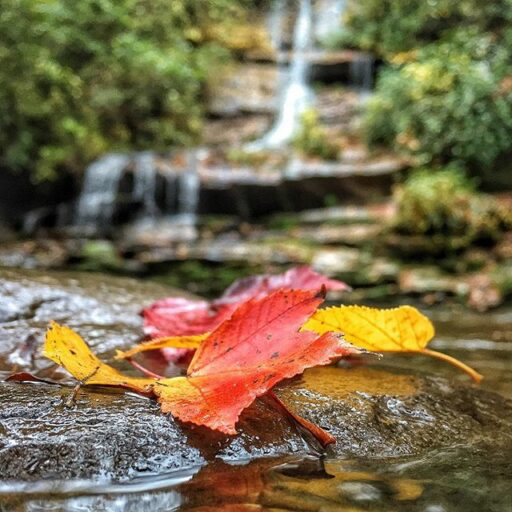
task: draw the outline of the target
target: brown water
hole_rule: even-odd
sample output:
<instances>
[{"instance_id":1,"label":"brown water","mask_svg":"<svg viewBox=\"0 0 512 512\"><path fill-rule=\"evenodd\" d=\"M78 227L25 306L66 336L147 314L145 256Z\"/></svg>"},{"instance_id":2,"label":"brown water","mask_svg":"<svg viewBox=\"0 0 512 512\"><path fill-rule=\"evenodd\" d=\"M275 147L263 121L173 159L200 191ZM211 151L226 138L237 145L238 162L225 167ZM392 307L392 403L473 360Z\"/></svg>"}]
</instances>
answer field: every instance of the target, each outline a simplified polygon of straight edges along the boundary
<instances>
[{"instance_id":1,"label":"brown water","mask_svg":"<svg viewBox=\"0 0 512 512\"><path fill-rule=\"evenodd\" d=\"M430 453L422 457L376 458L367 460L307 458L299 459L290 458L264 459L233 465L221 461L189 471L138 479L126 484L114 484L82 481L0 486L0 511L133 511L150 512L187 510L202 511L224 510L229 511L329 511L470 512L512 512L512 454L488 447L484 449L461 445ZM438 332L432 347L449 353L472 365L486 377L482 386L512 398L512 310L505 309L486 316L453 309L449 311L432 311L430 316L434 319ZM422 371L451 376L462 380L467 378L443 363L420 356L394 356L384 358L379 366L406 373Z\"/></svg>"}]
</instances>

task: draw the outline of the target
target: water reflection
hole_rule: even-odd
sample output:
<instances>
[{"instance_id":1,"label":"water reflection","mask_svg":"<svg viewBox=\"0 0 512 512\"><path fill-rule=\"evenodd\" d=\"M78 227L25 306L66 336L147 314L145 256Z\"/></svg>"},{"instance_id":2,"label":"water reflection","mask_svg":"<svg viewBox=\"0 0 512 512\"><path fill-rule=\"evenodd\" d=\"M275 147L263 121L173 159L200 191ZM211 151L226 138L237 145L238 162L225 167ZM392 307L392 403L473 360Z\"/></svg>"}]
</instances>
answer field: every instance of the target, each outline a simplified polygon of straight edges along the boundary
<instances>
[{"instance_id":1,"label":"water reflection","mask_svg":"<svg viewBox=\"0 0 512 512\"><path fill-rule=\"evenodd\" d=\"M244 465L230 465L220 461L205 467L189 481L180 483L169 481L166 488L118 494L119 488L104 489L104 494L82 494L72 491L66 495L33 496L17 495L0 502L2 511L113 511L161 512L178 510L202 512L218 510L237 511L252 511L256 510L320 512L343 511L351 512L362 511L388 512L397 511L492 512L512 510L512 497L509 484L512 477L512 469L507 455L457 448L436 452L420 459L411 457L376 459L371 461L303 459L260 459ZM494 464L488 464L488 456L493 456Z\"/></svg>"}]
</instances>

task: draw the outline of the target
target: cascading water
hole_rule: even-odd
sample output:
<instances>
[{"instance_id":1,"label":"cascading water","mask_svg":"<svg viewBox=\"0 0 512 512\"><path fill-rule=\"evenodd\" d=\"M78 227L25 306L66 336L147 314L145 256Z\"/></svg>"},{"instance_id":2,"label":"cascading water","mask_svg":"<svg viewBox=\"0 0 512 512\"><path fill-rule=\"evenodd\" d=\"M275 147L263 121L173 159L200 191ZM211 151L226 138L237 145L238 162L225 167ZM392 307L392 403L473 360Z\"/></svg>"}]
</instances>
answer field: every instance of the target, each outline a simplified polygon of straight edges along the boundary
<instances>
[{"instance_id":1,"label":"cascading water","mask_svg":"<svg viewBox=\"0 0 512 512\"><path fill-rule=\"evenodd\" d=\"M139 153L133 156L114 154L106 155L89 166L85 173L84 181L74 218L74 226L84 233L91 235L100 235L105 233L112 224L115 206L119 203L119 185L125 173L129 173L129 167L133 169L133 186L130 199L141 207L135 218L134 229L143 229L164 225L195 225L198 206L200 187L196 152L190 150L186 165L176 169L170 164L162 163L158 165L154 154L148 151ZM160 196L165 199L165 204L159 204L156 199ZM158 191L159 184L165 184L165 191Z\"/></svg>"},{"instance_id":2,"label":"cascading water","mask_svg":"<svg viewBox=\"0 0 512 512\"><path fill-rule=\"evenodd\" d=\"M178 218L182 223L191 224L195 224L199 201L200 183L200 178L198 172L198 158L196 153L192 151L189 154L188 169L181 172L178 176Z\"/></svg>"},{"instance_id":3,"label":"cascading water","mask_svg":"<svg viewBox=\"0 0 512 512\"><path fill-rule=\"evenodd\" d=\"M268 22L268 31L271 44L275 51L279 52L281 50L283 41L283 24L286 12L285 10L286 0L275 0L272 6Z\"/></svg>"},{"instance_id":4,"label":"cascading water","mask_svg":"<svg viewBox=\"0 0 512 512\"><path fill-rule=\"evenodd\" d=\"M319 3L317 8L318 14L315 24L315 38L322 43L328 42L329 38L340 30L342 16L346 6L346 0L321 0Z\"/></svg>"},{"instance_id":5,"label":"cascading water","mask_svg":"<svg viewBox=\"0 0 512 512\"><path fill-rule=\"evenodd\" d=\"M350 62L350 68L349 68L351 83L353 87L357 89L363 99L367 97L371 93L373 85L374 59L372 55L368 54L360 54Z\"/></svg>"},{"instance_id":6,"label":"cascading water","mask_svg":"<svg viewBox=\"0 0 512 512\"><path fill-rule=\"evenodd\" d=\"M95 232L101 232L105 226L108 226L111 222L120 182L124 172L131 159L127 155L115 154L108 154L91 164L86 170L82 190L78 201L78 205L75 217L75 224Z\"/></svg>"},{"instance_id":7,"label":"cascading water","mask_svg":"<svg viewBox=\"0 0 512 512\"><path fill-rule=\"evenodd\" d=\"M151 152L144 152L136 155L135 160L133 195L133 199L142 203L141 220L153 220L158 216L159 210L156 201L157 171L154 156Z\"/></svg>"},{"instance_id":8,"label":"cascading water","mask_svg":"<svg viewBox=\"0 0 512 512\"><path fill-rule=\"evenodd\" d=\"M275 123L268 133L259 140L248 145L246 149L255 151L270 148L277 148L290 141L296 131L301 115L311 103L313 94L308 82L308 76L310 65L305 52L311 49L312 41L312 9L311 0L301 0L293 34L293 45L288 73L289 78L281 95L280 108Z\"/></svg>"}]
</instances>

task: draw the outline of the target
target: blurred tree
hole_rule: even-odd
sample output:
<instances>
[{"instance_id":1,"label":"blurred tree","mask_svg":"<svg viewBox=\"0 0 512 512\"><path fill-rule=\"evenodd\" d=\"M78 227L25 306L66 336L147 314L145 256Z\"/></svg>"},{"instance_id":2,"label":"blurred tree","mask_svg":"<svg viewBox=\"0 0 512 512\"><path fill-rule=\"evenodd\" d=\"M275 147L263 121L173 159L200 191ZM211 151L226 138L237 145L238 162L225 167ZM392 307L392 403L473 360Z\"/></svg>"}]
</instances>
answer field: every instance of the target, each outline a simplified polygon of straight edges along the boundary
<instances>
[{"instance_id":1,"label":"blurred tree","mask_svg":"<svg viewBox=\"0 0 512 512\"><path fill-rule=\"evenodd\" d=\"M506 156L512 154L512 86L507 86L511 78L509 64L510 55L508 49L498 45L489 37L475 38L470 30L463 32L467 39L462 38L430 44L419 50L402 62L403 55L398 54L390 67L383 71L379 79L375 96L368 102L365 120L365 133L369 143L392 145L397 150L414 156L417 163L423 164L455 162L480 173L490 170Z\"/></svg>"},{"instance_id":2,"label":"blurred tree","mask_svg":"<svg viewBox=\"0 0 512 512\"><path fill-rule=\"evenodd\" d=\"M201 93L206 77L227 54L224 43L213 37L211 27L235 23L240 12L240 1L234 0L171 0L3 0L0 12L0 165L7 168L29 170L38 179L52 178L61 170L80 170L89 161L105 151L147 148L163 149L173 144L187 145L195 141L201 126Z\"/></svg>"},{"instance_id":3,"label":"blurred tree","mask_svg":"<svg viewBox=\"0 0 512 512\"><path fill-rule=\"evenodd\" d=\"M461 26L476 28L478 32L492 32L496 34L506 31L512 21L512 0L457 0L349 0L346 13L343 39L350 41L361 48L373 51L382 56L409 51L437 40L443 36L445 32Z\"/></svg>"},{"instance_id":4,"label":"blurred tree","mask_svg":"<svg viewBox=\"0 0 512 512\"><path fill-rule=\"evenodd\" d=\"M375 52L382 57L387 65L380 67L375 95L368 103L363 132L371 145L383 144L414 157L414 162L421 165L455 163L479 174L489 173L506 165L512 153L512 0L492 0L484 2L477 0L349 0L344 27L338 41Z\"/></svg>"}]
</instances>

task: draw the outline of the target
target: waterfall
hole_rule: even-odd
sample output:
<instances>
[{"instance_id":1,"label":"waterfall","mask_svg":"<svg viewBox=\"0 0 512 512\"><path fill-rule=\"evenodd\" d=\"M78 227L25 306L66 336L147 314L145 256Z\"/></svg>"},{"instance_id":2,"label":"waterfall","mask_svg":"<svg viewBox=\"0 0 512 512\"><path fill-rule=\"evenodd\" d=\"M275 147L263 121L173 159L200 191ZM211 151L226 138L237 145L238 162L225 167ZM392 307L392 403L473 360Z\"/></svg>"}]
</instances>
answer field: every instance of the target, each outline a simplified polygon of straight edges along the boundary
<instances>
[{"instance_id":1,"label":"waterfall","mask_svg":"<svg viewBox=\"0 0 512 512\"><path fill-rule=\"evenodd\" d=\"M196 153L191 151L189 155L189 164L187 169L179 173L178 178L178 219L184 223L191 224L195 224L199 201L200 183L200 178L198 172L198 157Z\"/></svg>"},{"instance_id":2,"label":"waterfall","mask_svg":"<svg viewBox=\"0 0 512 512\"><path fill-rule=\"evenodd\" d=\"M282 46L283 23L286 12L285 11L285 0L275 0L272 6L268 22L268 31L271 44L275 51L278 52L281 50Z\"/></svg>"},{"instance_id":3,"label":"waterfall","mask_svg":"<svg viewBox=\"0 0 512 512\"><path fill-rule=\"evenodd\" d=\"M120 182L126 168L131 160L128 156L119 154L108 154L91 164L86 170L82 190L79 197L77 210L75 217L75 224L81 227L92 228L96 233L105 229L111 222Z\"/></svg>"},{"instance_id":4,"label":"waterfall","mask_svg":"<svg viewBox=\"0 0 512 512\"><path fill-rule=\"evenodd\" d=\"M312 102L312 92L308 83L308 75L310 66L307 57L306 52L311 49L312 17L312 11L311 0L301 0L293 35L293 45L288 72L288 78L281 96L280 107L276 121L270 131L259 140L248 145L246 149L255 151L267 148L277 148L290 141L296 130L302 113Z\"/></svg>"},{"instance_id":5,"label":"waterfall","mask_svg":"<svg viewBox=\"0 0 512 512\"><path fill-rule=\"evenodd\" d=\"M145 220L151 220L156 218L159 212L156 200L157 172L154 156L151 152L143 152L136 155L135 160L133 195L133 199L142 202L142 208L141 217Z\"/></svg>"},{"instance_id":6,"label":"waterfall","mask_svg":"<svg viewBox=\"0 0 512 512\"><path fill-rule=\"evenodd\" d=\"M350 75L351 83L360 93L364 97L369 95L372 89L373 85L374 57L369 54L360 54L350 62Z\"/></svg>"},{"instance_id":7,"label":"waterfall","mask_svg":"<svg viewBox=\"0 0 512 512\"><path fill-rule=\"evenodd\" d=\"M329 37L339 31L341 26L341 20L346 4L346 0L320 0L318 7L318 14L315 26L315 38L322 43L328 41Z\"/></svg>"}]
</instances>

